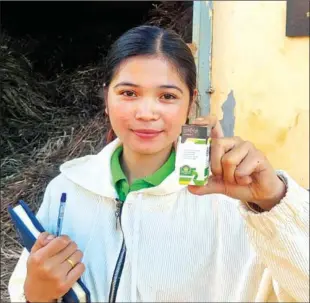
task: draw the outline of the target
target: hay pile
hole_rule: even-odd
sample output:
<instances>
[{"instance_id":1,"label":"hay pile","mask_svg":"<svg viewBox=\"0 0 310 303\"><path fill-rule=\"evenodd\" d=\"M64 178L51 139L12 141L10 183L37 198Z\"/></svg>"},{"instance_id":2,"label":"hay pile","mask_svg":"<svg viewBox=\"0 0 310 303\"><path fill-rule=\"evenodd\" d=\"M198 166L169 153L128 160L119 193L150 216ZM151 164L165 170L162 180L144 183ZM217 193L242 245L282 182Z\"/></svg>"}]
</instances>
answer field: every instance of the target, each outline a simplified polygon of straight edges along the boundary
<instances>
[{"instance_id":1,"label":"hay pile","mask_svg":"<svg viewBox=\"0 0 310 303\"><path fill-rule=\"evenodd\" d=\"M47 81L33 71L32 65L25 55L13 49L13 40L5 34L2 38L0 52L1 86L1 133L0 137L2 157L1 166L1 284L1 302L8 302L7 285L8 279L21 251L21 246L17 240L15 231L10 221L6 207L20 199L24 199L35 212L39 207L47 183L58 174L58 166L65 161L91 153L96 153L104 146L104 142L107 123L102 110L103 99L98 95L102 84L103 72L99 66L88 66L70 73L62 73Z\"/></svg>"},{"instance_id":2,"label":"hay pile","mask_svg":"<svg viewBox=\"0 0 310 303\"><path fill-rule=\"evenodd\" d=\"M146 24L157 26L164 28L168 28L173 30L179 34L185 41L186 43L190 43L192 38L192 29L193 3L190 1L166 1L159 4L153 5L153 9L150 12Z\"/></svg>"},{"instance_id":3,"label":"hay pile","mask_svg":"<svg viewBox=\"0 0 310 303\"><path fill-rule=\"evenodd\" d=\"M53 57L48 58L48 66L50 71L57 65L57 74L54 72L52 77L36 72L29 58L34 57L31 51L37 47L38 41L34 41L30 36L19 39L13 39L3 32L0 43L0 62L1 108L0 116L1 130L0 136L1 152L1 298L0 302L9 302L7 287L9 278L18 258L22 248L19 243L7 212L7 206L15 203L20 199L26 200L32 210L36 212L42 200L43 193L49 181L58 174L59 165L67 160L86 155L97 153L105 144L107 121L103 111L103 101L99 94L103 78L102 61L82 67L70 72L65 71L59 72L59 62L53 62ZM163 2L152 9L145 23L174 29L186 39L190 40L192 8L181 2Z\"/></svg>"}]
</instances>

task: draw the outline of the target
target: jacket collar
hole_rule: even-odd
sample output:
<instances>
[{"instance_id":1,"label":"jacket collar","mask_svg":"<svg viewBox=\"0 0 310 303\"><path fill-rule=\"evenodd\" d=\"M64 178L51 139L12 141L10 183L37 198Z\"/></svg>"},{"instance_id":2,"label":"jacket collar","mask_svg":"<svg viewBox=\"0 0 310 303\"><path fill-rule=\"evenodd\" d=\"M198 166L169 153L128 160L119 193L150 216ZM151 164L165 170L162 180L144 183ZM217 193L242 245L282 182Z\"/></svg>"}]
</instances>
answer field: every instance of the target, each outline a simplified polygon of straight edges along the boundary
<instances>
[{"instance_id":1,"label":"jacket collar","mask_svg":"<svg viewBox=\"0 0 310 303\"><path fill-rule=\"evenodd\" d=\"M60 166L60 170L63 175L74 183L91 192L104 197L113 198L117 198L117 193L114 187L111 172L111 157L116 148L122 144L118 138L105 146L97 155L89 155L71 160L66 162ZM178 191L185 187L185 186L178 183L176 171L173 171L162 183L154 187L142 189L138 191L151 195L157 195L157 196L170 194Z\"/></svg>"}]
</instances>

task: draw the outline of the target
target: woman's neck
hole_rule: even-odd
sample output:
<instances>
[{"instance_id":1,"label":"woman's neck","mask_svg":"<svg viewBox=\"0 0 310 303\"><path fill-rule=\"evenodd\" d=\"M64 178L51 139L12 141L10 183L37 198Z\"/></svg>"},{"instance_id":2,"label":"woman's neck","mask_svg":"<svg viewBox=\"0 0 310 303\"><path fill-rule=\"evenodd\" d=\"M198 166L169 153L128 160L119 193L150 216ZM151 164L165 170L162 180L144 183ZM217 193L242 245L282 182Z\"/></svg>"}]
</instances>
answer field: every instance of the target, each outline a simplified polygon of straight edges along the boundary
<instances>
[{"instance_id":1,"label":"woman's neck","mask_svg":"<svg viewBox=\"0 0 310 303\"><path fill-rule=\"evenodd\" d=\"M153 174L166 162L170 155L172 146L169 147L155 154L139 154L135 152L124 146L123 152L121 158L121 165L124 172L130 185L134 179L144 178L145 177Z\"/></svg>"}]
</instances>

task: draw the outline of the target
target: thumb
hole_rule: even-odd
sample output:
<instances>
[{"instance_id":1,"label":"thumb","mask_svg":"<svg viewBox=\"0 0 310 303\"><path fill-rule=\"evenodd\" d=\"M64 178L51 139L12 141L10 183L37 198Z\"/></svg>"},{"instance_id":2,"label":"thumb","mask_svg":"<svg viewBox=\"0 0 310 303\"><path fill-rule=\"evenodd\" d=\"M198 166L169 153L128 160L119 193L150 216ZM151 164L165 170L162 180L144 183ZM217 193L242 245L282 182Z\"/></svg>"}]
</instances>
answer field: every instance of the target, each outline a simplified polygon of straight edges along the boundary
<instances>
[{"instance_id":1,"label":"thumb","mask_svg":"<svg viewBox=\"0 0 310 303\"><path fill-rule=\"evenodd\" d=\"M225 192L225 188L224 183L221 177L222 176L210 176L210 177L207 184L203 186L197 186L189 185L188 188L189 192L196 195L215 194L224 194Z\"/></svg>"},{"instance_id":2,"label":"thumb","mask_svg":"<svg viewBox=\"0 0 310 303\"><path fill-rule=\"evenodd\" d=\"M48 244L48 243L52 241L55 237L54 235L48 233L48 232L44 232L40 234L36 241L31 250L31 253L33 253L37 251Z\"/></svg>"}]
</instances>

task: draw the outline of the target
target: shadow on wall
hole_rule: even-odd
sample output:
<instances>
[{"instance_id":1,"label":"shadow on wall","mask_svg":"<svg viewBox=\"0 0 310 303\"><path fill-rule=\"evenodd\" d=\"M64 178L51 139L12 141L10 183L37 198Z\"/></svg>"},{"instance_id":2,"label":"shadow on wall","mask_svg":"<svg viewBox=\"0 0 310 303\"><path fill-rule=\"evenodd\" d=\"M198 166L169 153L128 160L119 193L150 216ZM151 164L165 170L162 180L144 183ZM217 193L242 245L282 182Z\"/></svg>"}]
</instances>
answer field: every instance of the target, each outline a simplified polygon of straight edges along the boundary
<instances>
[{"instance_id":1,"label":"shadow on wall","mask_svg":"<svg viewBox=\"0 0 310 303\"><path fill-rule=\"evenodd\" d=\"M235 121L235 113L234 115L235 109L236 101L232 90L231 90L226 100L222 105L223 119L221 120L220 121L225 137L233 137L234 135Z\"/></svg>"}]
</instances>

